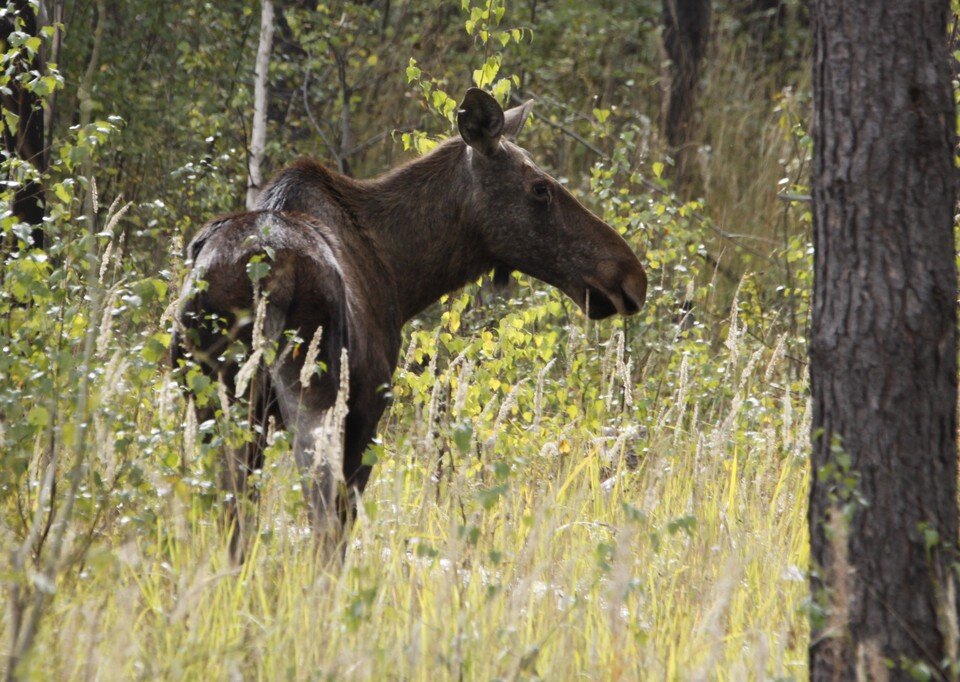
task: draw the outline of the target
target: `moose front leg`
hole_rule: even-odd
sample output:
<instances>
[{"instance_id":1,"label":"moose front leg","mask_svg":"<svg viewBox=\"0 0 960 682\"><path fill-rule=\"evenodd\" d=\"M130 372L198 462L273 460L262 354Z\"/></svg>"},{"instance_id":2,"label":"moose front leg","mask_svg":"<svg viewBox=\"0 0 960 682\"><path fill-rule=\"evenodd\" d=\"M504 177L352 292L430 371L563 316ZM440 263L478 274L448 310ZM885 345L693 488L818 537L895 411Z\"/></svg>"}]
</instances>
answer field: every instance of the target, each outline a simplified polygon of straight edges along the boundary
<instances>
[{"instance_id":1,"label":"moose front leg","mask_svg":"<svg viewBox=\"0 0 960 682\"><path fill-rule=\"evenodd\" d=\"M349 412L346 422L343 469L345 482L349 495L341 501L341 519L345 526L349 527L356 515L356 507L372 473L372 466L364 462L364 456L368 448L374 443L379 419L388 402L379 395L365 404L355 407Z\"/></svg>"}]
</instances>

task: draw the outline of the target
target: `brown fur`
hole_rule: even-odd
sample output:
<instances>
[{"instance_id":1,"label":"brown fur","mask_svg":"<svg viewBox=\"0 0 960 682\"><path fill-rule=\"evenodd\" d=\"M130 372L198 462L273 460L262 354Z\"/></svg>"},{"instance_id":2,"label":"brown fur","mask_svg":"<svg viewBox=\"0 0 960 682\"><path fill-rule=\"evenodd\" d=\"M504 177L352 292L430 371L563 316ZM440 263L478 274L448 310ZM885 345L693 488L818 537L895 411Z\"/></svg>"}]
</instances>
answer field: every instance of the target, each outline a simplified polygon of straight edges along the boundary
<instances>
[{"instance_id":1,"label":"brown fur","mask_svg":"<svg viewBox=\"0 0 960 682\"><path fill-rule=\"evenodd\" d=\"M511 141L525 119L530 103L504 113L487 94L471 89L460 107L460 137L447 140L431 153L372 180L353 180L311 161L298 161L280 173L260 197L259 210L222 218L205 225L187 249L192 265L184 290L197 290L180 309L179 357L191 355L211 374L233 387L239 360L228 351L236 339L250 347L255 291L245 268L252 256L271 252L270 273L262 283L269 300L263 333L280 344L279 360L257 372L250 412L250 426L259 431L253 442L232 454L224 481L236 499L247 495L246 474L262 466L263 432L270 415L293 432L295 455L304 477L307 501L317 530L325 525L337 539L353 503L352 497L328 488L334 473L313 468L312 433L336 399L341 348L347 348L349 360L349 396L343 452L343 477L352 495L362 492L371 471L362 461L363 452L375 435L397 361L403 324L445 293L457 289L493 268L521 271L560 288L596 318L636 312L645 300L646 279L642 266L622 238L529 160L529 155ZM323 328L320 357L329 370L303 390L298 379L304 352L292 353L286 334L294 331L307 345L318 326ZM211 315L223 320L218 330L210 320ZM335 507L339 521L329 521Z\"/></svg>"}]
</instances>

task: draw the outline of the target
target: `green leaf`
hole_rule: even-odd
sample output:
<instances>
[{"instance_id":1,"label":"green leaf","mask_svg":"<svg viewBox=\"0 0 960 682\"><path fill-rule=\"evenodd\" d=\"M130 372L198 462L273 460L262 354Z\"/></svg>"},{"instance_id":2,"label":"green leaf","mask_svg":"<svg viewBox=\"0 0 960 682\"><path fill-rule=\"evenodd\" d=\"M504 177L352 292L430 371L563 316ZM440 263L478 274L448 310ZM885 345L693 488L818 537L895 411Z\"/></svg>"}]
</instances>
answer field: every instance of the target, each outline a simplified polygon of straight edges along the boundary
<instances>
[{"instance_id":1,"label":"green leaf","mask_svg":"<svg viewBox=\"0 0 960 682\"><path fill-rule=\"evenodd\" d=\"M463 422L455 426L453 433L454 442L461 454L467 454L472 440L473 432L473 426L468 422Z\"/></svg>"},{"instance_id":2,"label":"green leaf","mask_svg":"<svg viewBox=\"0 0 960 682\"><path fill-rule=\"evenodd\" d=\"M482 505L485 510L489 510L495 506L500 498L505 495L509 488L509 484L506 483L487 489L479 491L479 498Z\"/></svg>"},{"instance_id":3,"label":"green leaf","mask_svg":"<svg viewBox=\"0 0 960 682\"><path fill-rule=\"evenodd\" d=\"M65 204L69 204L72 199L72 188L68 189L68 184L71 180L67 180L63 182L55 184L53 189L56 196L59 200Z\"/></svg>"},{"instance_id":4,"label":"green leaf","mask_svg":"<svg viewBox=\"0 0 960 682\"><path fill-rule=\"evenodd\" d=\"M509 97L512 85L511 79L507 78L500 78L491 89L491 93L498 101L503 102L509 101Z\"/></svg>"},{"instance_id":5,"label":"green leaf","mask_svg":"<svg viewBox=\"0 0 960 682\"><path fill-rule=\"evenodd\" d=\"M487 60L481 68L473 72L473 79L476 86L480 88L484 88L493 83L499 71L501 62L500 57L495 55Z\"/></svg>"},{"instance_id":6,"label":"green leaf","mask_svg":"<svg viewBox=\"0 0 960 682\"><path fill-rule=\"evenodd\" d=\"M692 515L687 515L675 518L668 522L667 529L670 534L675 534L681 530L685 532L688 536L692 536L693 531L696 526L696 517Z\"/></svg>"},{"instance_id":7,"label":"green leaf","mask_svg":"<svg viewBox=\"0 0 960 682\"><path fill-rule=\"evenodd\" d=\"M147 340L141 353L142 357L149 362L156 363L165 357L167 349L171 341L171 335L164 332L159 332L154 334Z\"/></svg>"},{"instance_id":8,"label":"green leaf","mask_svg":"<svg viewBox=\"0 0 960 682\"><path fill-rule=\"evenodd\" d=\"M265 256L261 254L257 254L250 258L246 266L246 271L249 278L253 283L257 283L268 275L270 271L270 264L266 261Z\"/></svg>"},{"instance_id":9,"label":"green leaf","mask_svg":"<svg viewBox=\"0 0 960 682\"><path fill-rule=\"evenodd\" d=\"M203 396L212 384L212 380L207 376L198 370L194 369L189 372L187 381L189 389L198 396Z\"/></svg>"},{"instance_id":10,"label":"green leaf","mask_svg":"<svg viewBox=\"0 0 960 682\"><path fill-rule=\"evenodd\" d=\"M48 410L42 406L35 406L29 410L27 417L28 424L41 428L46 427L50 422L50 415Z\"/></svg>"},{"instance_id":11,"label":"green leaf","mask_svg":"<svg viewBox=\"0 0 960 682\"><path fill-rule=\"evenodd\" d=\"M423 541L421 541L416 544L416 556L423 558L434 558L439 556L439 551Z\"/></svg>"},{"instance_id":12,"label":"green leaf","mask_svg":"<svg viewBox=\"0 0 960 682\"><path fill-rule=\"evenodd\" d=\"M368 466L372 466L378 463L381 459L384 453L383 445L379 443L372 444L364 452L362 456L362 464Z\"/></svg>"},{"instance_id":13,"label":"green leaf","mask_svg":"<svg viewBox=\"0 0 960 682\"><path fill-rule=\"evenodd\" d=\"M163 300L166 295L168 286L166 282L157 278L147 278L136 283L131 287L136 294L144 301Z\"/></svg>"},{"instance_id":14,"label":"green leaf","mask_svg":"<svg viewBox=\"0 0 960 682\"><path fill-rule=\"evenodd\" d=\"M419 79L421 75L422 71L416 65L416 60L410 57L409 63L406 69L406 77L408 82L412 82Z\"/></svg>"},{"instance_id":15,"label":"green leaf","mask_svg":"<svg viewBox=\"0 0 960 682\"><path fill-rule=\"evenodd\" d=\"M18 129L19 121L19 116L11 110L4 106L3 111L4 120L7 127L11 134L15 135Z\"/></svg>"}]
</instances>

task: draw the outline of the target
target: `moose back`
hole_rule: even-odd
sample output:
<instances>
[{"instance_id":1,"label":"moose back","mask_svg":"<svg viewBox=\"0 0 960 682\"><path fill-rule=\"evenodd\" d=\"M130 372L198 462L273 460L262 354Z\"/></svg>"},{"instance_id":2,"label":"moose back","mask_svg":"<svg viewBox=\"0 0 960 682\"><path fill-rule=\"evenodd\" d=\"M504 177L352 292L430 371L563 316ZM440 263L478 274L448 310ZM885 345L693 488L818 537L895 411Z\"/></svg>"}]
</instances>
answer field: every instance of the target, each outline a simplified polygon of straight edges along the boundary
<instances>
[{"instance_id":1,"label":"moose back","mask_svg":"<svg viewBox=\"0 0 960 682\"><path fill-rule=\"evenodd\" d=\"M224 384L231 401L239 384L249 401L245 414L252 437L242 447L228 448L223 474L234 556L242 556L244 532L251 519L242 502L251 498L247 476L262 466L268 418L292 432L294 451L315 533L337 544L372 471L361 456L375 435L398 358L403 324L436 300L492 269L518 270L560 289L595 319L638 312L646 296L646 276L641 263L618 233L588 210L514 142L533 102L504 111L491 95L471 87L458 110L458 134L428 154L372 180L352 180L311 161L300 161L280 172L260 197L258 209L206 223L188 247L190 266L178 315L173 357L177 367L196 362L207 376ZM273 351L245 359L247 351L272 344ZM200 418L215 418L217 410L208 404ZM326 370L318 373L304 363L322 362Z\"/></svg>"}]
</instances>

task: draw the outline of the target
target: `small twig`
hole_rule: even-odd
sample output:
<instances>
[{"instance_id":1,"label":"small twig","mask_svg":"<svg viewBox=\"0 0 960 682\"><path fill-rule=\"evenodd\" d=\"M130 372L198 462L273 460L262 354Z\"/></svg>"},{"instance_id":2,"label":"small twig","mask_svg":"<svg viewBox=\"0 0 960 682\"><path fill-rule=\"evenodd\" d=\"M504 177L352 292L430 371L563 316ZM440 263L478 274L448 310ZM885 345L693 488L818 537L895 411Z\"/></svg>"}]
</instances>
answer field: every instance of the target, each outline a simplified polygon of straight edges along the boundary
<instances>
[{"instance_id":1,"label":"small twig","mask_svg":"<svg viewBox=\"0 0 960 682\"><path fill-rule=\"evenodd\" d=\"M598 156L603 160L608 162L611 161L610 156L591 143L574 131L560 123L544 117L540 119L548 125L560 131L564 134L573 139Z\"/></svg>"},{"instance_id":2,"label":"small twig","mask_svg":"<svg viewBox=\"0 0 960 682\"><path fill-rule=\"evenodd\" d=\"M313 127L333 158L337 164L338 168L342 166L342 162L338 150L326 134L315 117L309 103L308 92L308 87L310 76L310 70L308 69L305 75L303 84L301 89L305 109L307 116Z\"/></svg>"},{"instance_id":3,"label":"small twig","mask_svg":"<svg viewBox=\"0 0 960 682\"><path fill-rule=\"evenodd\" d=\"M726 266L721 263L722 253L718 259L708 253L704 253L700 255L708 265L712 266L715 272L718 272L726 277L735 284L738 283L741 278Z\"/></svg>"},{"instance_id":4,"label":"small twig","mask_svg":"<svg viewBox=\"0 0 960 682\"><path fill-rule=\"evenodd\" d=\"M344 157L349 157L364 151L384 139L396 133L412 132L413 128L408 126L408 127L386 130L371 137L343 153Z\"/></svg>"}]
</instances>

